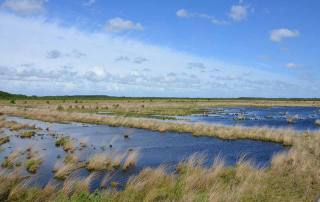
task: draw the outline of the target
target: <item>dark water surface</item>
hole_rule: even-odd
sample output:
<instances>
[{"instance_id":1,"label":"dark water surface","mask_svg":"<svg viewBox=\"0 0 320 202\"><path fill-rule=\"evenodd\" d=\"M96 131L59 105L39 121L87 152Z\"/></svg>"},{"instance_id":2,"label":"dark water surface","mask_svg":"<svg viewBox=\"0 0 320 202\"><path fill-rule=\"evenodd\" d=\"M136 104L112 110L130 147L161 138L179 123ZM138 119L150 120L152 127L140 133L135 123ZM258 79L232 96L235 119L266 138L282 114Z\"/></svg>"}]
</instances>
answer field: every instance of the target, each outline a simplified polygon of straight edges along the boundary
<instances>
[{"instance_id":1,"label":"dark water surface","mask_svg":"<svg viewBox=\"0 0 320 202\"><path fill-rule=\"evenodd\" d=\"M316 120L320 119L320 108L316 107L268 107L264 108L260 107L216 107L214 108L205 109L208 111L206 115L200 114L196 114L189 116L180 116L177 118L185 119L192 122L198 122L213 123L229 125L256 126L264 126L278 128L289 128L297 130L319 130L320 126L315 123ZM288 121L290 118L294 118L292 122Z\"/></svg>"},{"instance_id":2,"label":"dark water surface","mask_svg":"<svg viewBox=\"0 0 320 202\"><path fill-rule=\"evenodd\" d=\"M181 134L169 132L163 133L141 129L135 129L119 127L111 127L104 125L91 125L75 123L65 124L50 124L45 122L14 117L9 117L6 119L16 121L20 123L34 124L42 129L37 135L30 139L22 139L16 136L17 132L5 131L5 133L11 136L11 141L2 146L5 150L0 153L1 162L7 154L17 149L25 149L31 146L33 149L38 151L44 161L38 173L33 176L33 181L41 186L47 183L53 176L52 170L56 163L61 162L66 154L62 149L55 146L55 139L46 133L45 129L49 126L51 132L60 133L74 138L75 145L79 145L79 140L87 140L88 147L82 150L76 150L75 154L82 160L86 160L90 156L95 153L111 152L124 153L131 149L139 151L139 157L136 167L126 172L120 170L111 173L113 181L124 183L130 175L138 173L142 169L146 167L155 167L164 164L173 167L180 161L197 152L202 153L207 156L206 166L211 165L214 158L218 155L224 158L227 165L234 165L239 158L244 155L249 159L257 166L261 167L268 166L273 155L287 149L281 145L276 143L247 140L223 140L211 137L196 137L189 134ZM88 171L82 169L76 174L84 176L88 175ZM130 138L124 138L123 134L128 134ZM112 148L108 147L112 143ZM56 157L60 155L60 160ZM104 176L105 173L98 174Z\"/></svg>"}]
</instances>

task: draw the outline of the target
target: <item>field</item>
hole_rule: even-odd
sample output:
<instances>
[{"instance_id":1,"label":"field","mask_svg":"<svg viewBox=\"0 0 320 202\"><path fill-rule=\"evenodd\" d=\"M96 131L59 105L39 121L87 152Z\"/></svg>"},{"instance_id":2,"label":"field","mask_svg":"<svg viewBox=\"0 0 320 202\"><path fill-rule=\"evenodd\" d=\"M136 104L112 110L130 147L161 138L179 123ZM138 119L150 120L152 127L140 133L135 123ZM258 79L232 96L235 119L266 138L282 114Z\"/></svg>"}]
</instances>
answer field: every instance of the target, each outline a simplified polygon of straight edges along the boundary
<instances>
[{"instance_id":1,"label":"field","mask_svg":"<svg viewBox=\"0 0 320 202\"><path fill-rule=\"evenodd\" d=\"M35 128L31 125L6 120L5 116L15 116L55 123L62 123L79 122L83 124L91 124L106 125L115 127L138 128L162 133L171 132L183 135L189 133L196 137L204 136L215 137L227 140L247 139L268 142L274 142L288 146L288 150L284 151L273 156L269 166L260 168L255 166L248 158L239 158L236 164L228 166L223 157L218 156L210 166L205 166L207 158L200 154L195 154L177 164L173 172L165 165L143 168L138 174L131 177L121 189L119 182L106 179L95 191L91 189L97 178L97 171L110 172L116 170L130 171L135 165L140 152L134 150L126 153L119 153L108 156L105 152L87 159L81 160L77 159L77 153L89 144L84 140L77 140L65 135L57 134L49 138L54 138L56 146L60 148L64 158L63 164L55 172L56 177L62 179L62 186L57 186L49 183L43 186L27 186L26 179L36 174L44 157L31 149L21 154L14 152L2 159L3 170L0 179L0 200L15 201L165 201L315 201L320 193L320 131L298 131L290 129L279 129L264 127L253 127L231 126L203 123L187 123L182 120L177 120L177 116L184 116L194 114L206 116L210 107L225 107L240 106L266 108L277 106L320 107L320 100L258 99L224 99L126 98L100 98L64 97L56 98L48 97L37 99L18 97L0 100L0 112L2 116L0 126L2 130L0 140L3 150L10 143L11 135L6 135L7 131L11 131L24 141L37 138L39 134L45 133L46 129ZM67 176L78 169L87 169L90 173L84 178L71 178ZM18 155L26 155L24 162L19 161L22 165L16 165ZM130 131L120 135L125 139L131 136ZM29 175L25 176L21 170L27 170ZM50 124L48 124L48 135L50 134Z\"/></svg>"}]
</instances>

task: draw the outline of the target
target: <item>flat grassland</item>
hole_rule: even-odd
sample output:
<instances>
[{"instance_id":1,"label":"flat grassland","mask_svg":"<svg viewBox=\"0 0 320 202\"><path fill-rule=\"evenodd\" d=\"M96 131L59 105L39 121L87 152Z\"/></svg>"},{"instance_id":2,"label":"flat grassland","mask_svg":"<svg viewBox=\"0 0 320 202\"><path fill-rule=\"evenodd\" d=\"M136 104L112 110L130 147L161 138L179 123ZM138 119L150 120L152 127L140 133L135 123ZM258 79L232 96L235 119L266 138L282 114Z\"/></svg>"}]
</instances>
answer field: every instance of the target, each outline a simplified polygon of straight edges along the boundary
<instances>
[{"instance_id":1,"label":"flat grassland","mask_svg":"<svg viewBox=\"0 0 320 202\"><path fill-rule=\"evenodd\" d=\"M320 132L298 131L263 128L249 128L191 123L193 124L167 122L145 118L153 115L167 116L186 115L194 113L205 113L205 108L217 106L252 106L259 107L282 106L320 106L320 100L284 100L242 99L227 100L219 99L215 100L201 99L157 99L153 98L143 99L78 99L64 99L4 100L0 101L0 113L53 122L68 122L73 121L85 123L102 124L139 128L160 131L188 132L197 135L213 136L224 139L249 139L278 142L290 146L289 151L275 155L272 159L271 166L267 168L258 169L246 161L240 161L233 167L224 167L223 160L218 158L212 166L207 168L202 165L204 160L202 156L196 155L192 156L187 160L180 163L176 169L176 173L167 173L163 167L152 169L148 167L137 176L130 179L124 190L117 190L112 187L101 191L92 193L88 192L89 179L82 182L66 182L62 189L50 186L43 188L27 188L21 185L19 177L13 174L0 175L0 200L17 201L150 201L314 201L320 195ZM101 112L114 115L109 117L95 112Z\"/></svg>"}]
</instances>

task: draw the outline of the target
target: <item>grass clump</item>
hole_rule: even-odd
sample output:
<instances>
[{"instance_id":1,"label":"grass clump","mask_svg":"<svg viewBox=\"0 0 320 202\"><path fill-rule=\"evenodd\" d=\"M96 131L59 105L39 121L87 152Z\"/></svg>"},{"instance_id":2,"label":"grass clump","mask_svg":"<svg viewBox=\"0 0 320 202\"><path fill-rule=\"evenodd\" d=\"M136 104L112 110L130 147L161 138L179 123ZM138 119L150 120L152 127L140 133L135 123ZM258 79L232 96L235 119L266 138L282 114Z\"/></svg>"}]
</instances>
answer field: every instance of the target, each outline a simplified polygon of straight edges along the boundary
<instances>
[{"instance_id":1,"label":"grass clump","mask_svg":"<svg viewBox=\"0 0 320 202\"><path fill-rule=\"evenodd\" d=\"M63 165L58 167L53 170L54 174L54 176L55 178L64 180L65 179L73 172L78 169L84 167L84 164L82 163L66 163L68 164L63 164Z\"/></svg>"},{"instance_id":2,"label":"grass clump","mask_svg":"<svg viewBox=\"0 0 320 202\"><path fill-rule=\"evenodd\" d=\"M79 162L79 160L77 156L75 155L69 154L65 156L63 162L67 164L70 163L75 163Z\"/></svg>"},{"instance_id":3,"label":"grass clump","mask_svg":"<svg viewBox=\"0 0 320 202\"><path fill-rule=\"evenodd\" d=\"M2 145L6 143L10 142L10 137L8 136L1 136L0 139L0 145Z\"/></svg>"},{"instance_id":4,"label":"grass clump","mask_svg":"<svg viewBox=\"0 0 320 202\"><path fill-rule=\"evenodd\" d=\"M20 152L22 151L16 150L12 152L7 156L5 157L1 164L1 167L4 168L10 168L8 169L14 168L15 164L16 164L17 160L22 153Z\"/></svg>"},{"instance_id":5,"label":"grass clump","mask_svg":"<svg viewBox=\"0 0 320 202\"><path fill-rule=\"evenodd\" d=\"M101 153L100 154L96 154L89 158L88 162L87 163L86 168L91 171L107 170L111 170L112 168L112 159L110 155L109 154Z\"/></svg>"},{"instance_id":6,"label":"grass clump","mask_svg":"<svg viewBox=\"0 0 320 202\"><path fill-rule=\"evenodd\" d=\"M22 138L29 138L33 137L36 133L35 131L23 131L21 135L19 136Z\"/></svg>"},{"instance_id":7,"label":"grass clump","mask_svg":"<svg viewBox=\"0 0 320 202\"><path fill-rule=\"evenodd\" d=\"M63 150L67 152L73 152L75 149L75 147L73 143L71 138L69 137L60 137L55 143L56 146L58 147L62 146L60 147L63 147Z\"/></svg>"},{"instance_id":8,"label":"grass clump","mask_svg":"<svg viewBox=\"0 0 320 202\"><path fill-rule=\"evenodd\" d=\"M42 160L40 159L28 159L25 163L26 170L31 173L36 173L40 166L42 162Z\"/></svg>"},{"instance_id":9,"label":"grass clump","mask_svg":"<svg viewBox=\"0 0 320 202\"><path fill-rule=\"evenodd\" d=\"M128 170L130 168L135 166L139 155L138 151L130 151L128 154L126 159L123 165L123 170Z\"/></svg>"}]
</instances>

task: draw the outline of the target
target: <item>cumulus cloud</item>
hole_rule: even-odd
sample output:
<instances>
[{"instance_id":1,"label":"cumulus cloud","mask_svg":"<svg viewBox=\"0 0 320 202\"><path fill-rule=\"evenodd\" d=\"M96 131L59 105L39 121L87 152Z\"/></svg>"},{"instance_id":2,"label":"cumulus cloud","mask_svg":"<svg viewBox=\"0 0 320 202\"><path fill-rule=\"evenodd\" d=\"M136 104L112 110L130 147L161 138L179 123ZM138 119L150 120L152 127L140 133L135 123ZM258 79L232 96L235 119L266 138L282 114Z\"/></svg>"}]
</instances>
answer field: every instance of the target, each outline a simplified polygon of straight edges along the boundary
<instances>
[{"instance_id":1,"label":"cumulus cloud","mask_svg":"<svg viewBox=\"0 0 320 202\"><path fill-rule=\"evenodd\" d=\"M143 26L138 22L138 23L131 22L133 21L123 19L119 17L115 17L117 18L113 18L109 20L108 19L107 26L107 30L111 32L120 32L132 30L143 30Z\"/></svg>"},{"instance_id":2,"label":"cumulus cloud","mask_svg":"<svg viewBox=\"0 0 320 202\"><path fill-rule=\"evenodd\" d=\"M1 29L0 36L0 82L1 90L38 95L48 94L52 95L59 94L101 94L135 96L193 96L206 97L217 96L221 97L242 96L262 96L269 95L278 96L294 95L304 97L308 94L314 96L319 95L320 90L317 84L306 80L302 81L289 75L264 71L260 69L218 60L212 57L202 57L168 48L121 36L116 36L107 32L87 33L73 27L60 26L56 23L48 22L36 17L28 18L0 12L0 25ZM135 59L140 57L146 58L147 62L139 64L134 63ZM85 56L77 57L72 56L73 50L85 54ZM55 58L60 55L59 59L53 59L45 57L49 51ZM204 66L206 67L206 73L198 73ZM119 62L128 56L130 62ZM219 68L219 72L210 72L209 70ZM22 44L24 48L15 49L11 47L17 47ZM193 68L187 68L189 60ZM118 61L114 60L120 56L124 57ZM59 54L52 54L55 49ZM134 64L138 70L133 69ZM249 76L244 73L251 72Z\"/></svg>"},{"instance_id":3,"label":"cumulus cloud","mask_svg":"<svg viewBox=\"0 0 320 202\"><path fill-rule=\"evenodd\" d=\"M2 7L7 8L13 11L21 13L33 13L42 11L43 9L44 3L48 0L5 0L2 5Z\"/></svg>"},{"instance_id":4,"label":"cumulus cloud","mask_svg":"<svg viewBox=\"0 0 320 202\"><path fill-rule=\"evenodd\" d=\"M115 61L118 62L131 62L135 64L141 64L148 61L148 59L144 57L137 57L131 58L127 56L120 56L116 58Z\"/></svg>"},{"instance_id":5,"label":"cumulus cloud","mask_svg":"<svg viewBox=\"0 0 320 202\"><path fill-rule=\"evenodd\" d=\"M176 16L182 18L200 18L205 19L209 21L214 24L218 25L222 25L230 23L230 20L217 19L216 17L208 14L204 13L191 12L183 8L176 11ZM229 12L228 11L228 16L231 20L232 21L241 21L247 18L249 6L242 3L244 2L240 1L239 4L235 5L232 5Z\"/></svg>"},{"instance_id":6,"label":"cumulus cloud","mask_svg":"<svg viewBox=\"0 0 320 202\"><path fill-rule=\"evenodd\" d=\"M190 62L192 63L188 63L187 65L189 69L206 69L206 67L203 63L199 62Z\"/></svg>"},{"instance_id":7,"label":"cumulus cloud","mask_svg":"<svg viewBox=\"0 0 320 202\"><path fill-rule=\"evenodd\" d=\"M299 31L295 30L291 30L286 28L283 28L279 29L275 29L271 31L269 37L271 41L276 42L281 42L283 39L288 38L294 38L299 36L300 35Z\"/></svg>"},{"instance_id":8,"label":"cumulus cloud","mask_svg":"<svg viewBox=\"0 0 320 202\"><path fill-rule=\"evenodd\" d=\"M228 14L228 15L232 20L236 21L240 21L246 19L247 15L247 12L248 6L241 4L237 4L239 5L232 5Z\"/></svg>"},{"instance_id":9,"label":"cumulus cloud","mask_svg":"<svg viewBox=\"0 0 320 202\"><path fill-rule=\"evenodd\" d=\"M177 9L176 15L179 17L188 17L193 16L185 9L179 9L178 11Z\"/></svg>"},{"instance_id":10,"label":"cumulus cloud","mask_svg":"<svg viewBox=\"0 0 320 202\"><path fill-rule=\"evenodd\" d=\"M147 59L143 57L138 57L134 58L133 62L137 64L141 64L147 61Z\"/></svg>"},{"instance_id":11,"label":"cumulus cloud","mask_svg":"<svg viewBox=\"0 0 320 202\"><path fill-rule=\"evenodd\" d=\"M57 59L63 57L68 57L81 58L87 56L87 54L80 51L76 49L71 50L73 51L62 53L64 52L55 49L53 50L47 51L47 53L46 58L51 59Z\"/></svg>"},{"instance_id":12,"label":"cumulus cloud","mask_svg":"<svg viewBox=\"0 0 320 202\"><path fill-rule=\"evenodd\" d=\"M203 13L189 12L188 10L184 9L180 9L176 11L176 13L177 17L184 18L192 18L190 17L200 18L208 20L212 23L218 25L226 24L227 22L223 20L217 19L216 17L209 15L205 13Z\"/></svg>"},{"instance_id":13,"label":"cumulus cloud","mask_svg":"<svg viewBox=\"0 0 320 202\"><path fill-rule=\"evenodd\" d=\"M62 56L62 53L60 51L56 50L52 50L47 52L47 56L46 57L50 59L56 59Z\"/></svg>"},{"instance_id":14,"label":"cumulus cloud","mask_svg":"<svg viewBox=\"0 0 320 202\"><path fill-rule=\"evenodd\" d=\"M286 67L292 69L290 68L295 68L299 67L299 65L295 63L289 62L290 63L286 63L285 66Z\"/></svg>"}]
</instances>

